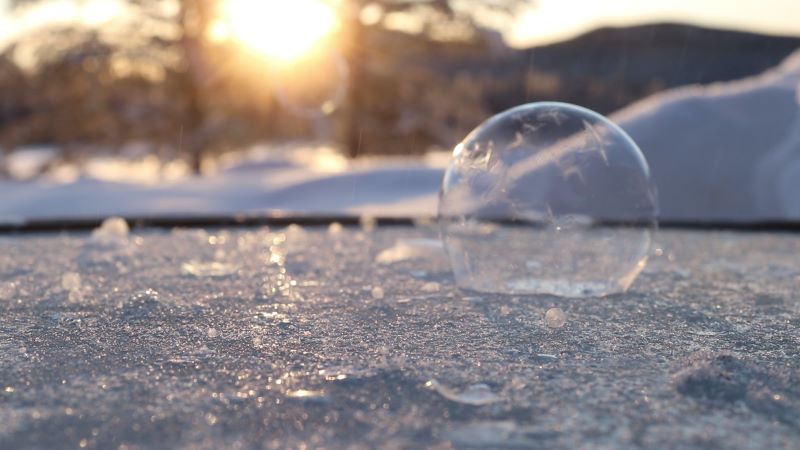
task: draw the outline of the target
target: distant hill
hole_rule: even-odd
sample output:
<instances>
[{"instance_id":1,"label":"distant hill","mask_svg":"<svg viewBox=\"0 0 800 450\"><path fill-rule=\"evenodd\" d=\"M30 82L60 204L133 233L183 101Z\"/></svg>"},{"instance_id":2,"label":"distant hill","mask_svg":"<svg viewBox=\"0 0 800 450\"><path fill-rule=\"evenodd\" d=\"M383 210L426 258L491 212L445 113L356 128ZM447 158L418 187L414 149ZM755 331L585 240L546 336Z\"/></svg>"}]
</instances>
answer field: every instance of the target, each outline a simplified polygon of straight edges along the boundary
<instances>
[{"instance_id":1,"label":"distant hill","mask_svg":"<svg viewBox=\"0 0 800 450\"><path fill-rule=\"evenodd\" d=\"M578 103L604 113L609 113L649 94L672 87L690 84L732 80L754 75L777 65L788 55L800 47L800 38L770 36L676 24L657 24L624 28L602 28L561 43L499 54L488 64L486 60L469 62L476 74L491 78L493 82L487 85L486 99L494 110L501 110L528 100L552 99ZM459 71L467 68L457 63Z\"/></svg>"},{"instance_id":2,"label":"distant hill","mask_svg":"<svg viewBox=\"0 0 800 450\"><path fill-rule=\"evenodd\" d=\"M734 80L757 74L777 65L794 50L800 47L800 38L777 37L675 24L656 24L624 28L602 28L565 42L519 50L506 46L496 31L484 29L477 40L470 42L428 41L407 33L375 30L364 41L365 58L364 77L358 84L363 106L358 117L359 141L369 153L411 153L424 151L431 146L451 147L482 121L496 113L527 102L553 100L576 103L607 115L654 93L679 86Z\"/></svg>"}]
</instances>

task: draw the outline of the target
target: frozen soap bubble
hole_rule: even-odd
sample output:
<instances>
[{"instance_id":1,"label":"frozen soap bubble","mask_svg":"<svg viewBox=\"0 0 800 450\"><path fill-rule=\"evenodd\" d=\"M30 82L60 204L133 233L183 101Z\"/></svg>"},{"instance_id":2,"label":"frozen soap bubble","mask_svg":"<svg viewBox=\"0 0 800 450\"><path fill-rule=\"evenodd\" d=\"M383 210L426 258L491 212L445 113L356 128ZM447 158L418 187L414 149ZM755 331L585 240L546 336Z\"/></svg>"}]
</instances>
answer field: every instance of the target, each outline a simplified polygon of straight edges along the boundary
<instances>
[{"instance_id":1,"label":"frozen soap bubble","mask_svg":"<svg viewBox=\"0 0 800 450\"><path fill-rule=\"evenodd\" d=\"M657 225L657 198L655 186L643 154L625 132L601 115L574 105L547 102L524 105L500 114L483 123L455 148L451 162L443 180L439 204L439 221L443 239L459 286L468 290L512 294L548 294L567 297L603 296L626 291L646 264L652 233Z\"/></svg>"}]
</instances>

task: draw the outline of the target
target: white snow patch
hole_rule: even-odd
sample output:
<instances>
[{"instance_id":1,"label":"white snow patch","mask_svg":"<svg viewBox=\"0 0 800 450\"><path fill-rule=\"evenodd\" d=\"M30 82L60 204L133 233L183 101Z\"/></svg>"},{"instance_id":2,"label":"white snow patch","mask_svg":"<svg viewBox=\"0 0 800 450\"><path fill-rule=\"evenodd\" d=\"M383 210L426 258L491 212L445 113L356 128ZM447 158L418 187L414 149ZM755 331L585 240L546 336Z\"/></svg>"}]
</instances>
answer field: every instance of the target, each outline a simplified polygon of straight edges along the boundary
<instances>
[{"instance_id":1,"label":"white snow patch","mask_svg":"<svg viewBox=\"0 0 800 450\"><path fill-rule=\"evenodd\" d=\"M103 157L94 158L76 175L73 170L58 176L58 167L45 177L31 181L0 180L0 219L18 220L125 216L129 217L152 216L232 215L246 213L282 212L286 214L355 215L402 217L406 216L435 215L439 185L443 174L442 157L418 158L383 158L373 157L353 162L348 161L327 147L313 147L269 148L263 146L221 158L214 173L201 177L185 176L179 162L173 170L150 159L131 162L123 158Z\"/></svg>"},{"instance_id":2,"label":"white snow patch","mask_svg":"<svg viewBox=\"0 0 800 450\"><path fill-rule=\"evenodd\" d=\"M35 147L24 147L13 152L5 158L6 169L13 178L24 180L30 179L42 173L49 164L53 163L57 156L57 152L55 148L44 146L37 146Z\"/></svg>"},{"instance_id":3,"label":"white snow patch","mask_svg":"<svg viewBox=\"0 0 800 450\"><path fill-rule=\"evenodd\" d=\"M391 264L403 261L419 259L431 259L444 258L445 256L443 245L440 241L431 239L411 239L396 242L395 245L382 251L376 256L375 261L380 264Z\"/></svg>"},{"instance_id":4,"label":"white snow patch","mask_svg":"<svg viewBox=\"0 0 800 450\"><path fill-rule=\"evenodd\" d=\"M800 219L800 198L796 194L800 178L800 50L789 57L779 66L760 75L741 80L704 86L690 86L655 95L620 111L611 117L637 141L647 158L658 185L663 217L692 220L697 219L747 220L762 219Z\"/></svg>"}]
</instances>

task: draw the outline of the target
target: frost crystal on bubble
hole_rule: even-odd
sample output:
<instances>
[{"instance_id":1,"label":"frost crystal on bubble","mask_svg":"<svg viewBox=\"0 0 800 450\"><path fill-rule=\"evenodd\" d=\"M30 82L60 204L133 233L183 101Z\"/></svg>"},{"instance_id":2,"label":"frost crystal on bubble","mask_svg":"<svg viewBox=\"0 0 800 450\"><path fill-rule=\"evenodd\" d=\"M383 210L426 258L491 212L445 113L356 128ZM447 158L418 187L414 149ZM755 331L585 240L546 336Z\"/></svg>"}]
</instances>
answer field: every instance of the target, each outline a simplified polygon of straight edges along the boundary
<instances>
[{"instance_id":1,"label":"frost crystal on bubble","mask_svg":"<svg viewBox=\"0 0 800 450\"><path fill-rule=\"evenodd\" d=\"M439 205L439 225L456 279L460 287L474 291L511 294L548 294L566 297L604 296L626 291L645 267L658 210L655 186L643 154L625 132L601 115L577 106L559 103L532 103L494 116L471 133L456 148L442 183Z\"/></svg>"}]
</instances>

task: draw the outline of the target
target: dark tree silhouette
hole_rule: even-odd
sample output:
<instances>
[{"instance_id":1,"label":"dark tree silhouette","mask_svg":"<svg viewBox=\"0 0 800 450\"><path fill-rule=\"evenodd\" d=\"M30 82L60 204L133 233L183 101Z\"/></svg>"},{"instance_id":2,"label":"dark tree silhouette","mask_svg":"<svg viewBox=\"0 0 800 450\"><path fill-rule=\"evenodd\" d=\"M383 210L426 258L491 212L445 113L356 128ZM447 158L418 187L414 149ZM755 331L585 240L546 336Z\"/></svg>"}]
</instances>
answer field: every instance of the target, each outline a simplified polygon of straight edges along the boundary
<instances>
[{"instance_id":1,"label":"dark tree silhouette","mask_svg":"<svg viewBox=\"0 0 800 450\"><path fill-rule=\"evenodd\" d=\"M201 170L203 155L221 147L239 145L266 137L300 136L306 126L276 105L268 69L247 77L231 73L247 65L230 63L238 50L233 46L221 47L206 40L221 0L175 0L176 9L164 16L163 0L128 0L140 14L178 31L168 36L149 36L145 27L130 29L130 42L104 42L95 30L75 30L64 27L38 31L34 35L21 37L21 44L47 39L54 44L37 73L21 74L9 60L0 64L0 78L9 94L0 99L0 115L16 121L0 131L0 142L6 149L29 142L54 142L65 148L83 149L89 143L119 145L126 139L148 139L168 150L176 145L197 173ZM372 134L371 151L384 151L373 136L390 133L405 110L424 116L431 106L469 111L472 118L484 113L464 103L464 94L448 100L445 82L429 68L415 67L394 74L391 68L409 55L408 44L429 56L441 40L441 29L454 26L478 36L491 19L509 18L532 2L523 0L377 0L341 0L342 34L335 39L348 63L349 90L341 111L332 118L343 148L351 158L361 154L362 130L369 127ZM384 18L396 13L413 15L424 25L422 33L400 37L382 21L363 20L364 8L380 9ZM112 66L120 56L136 68L149 64L166 74L153 80L135 76L120 77ZM410 149L445 141L439 132L416 127ZM408 95L409 80L418 91L419 86L436 91L423 102L418 94ZM75 123L75 118L86 117L87 104L96 120ZM23 6L38 0L11 0L12 7ZM428 120L427 124L436 125L447 121ZM475 97L466 100L476 105Z\"/></svg>"},{"instance_id":2,"label":"dark tree silhouette","mask_svg":"<svg viewBox=\"0 0 800 450\"><path fill-rule=\"evenodd\" d=\"M445 0L350 0L344 2L341 14L345 22L345 53L350 69L349 91L344 146L349 157L357 157L361 151L362 141L361 121L364 99L364 94L358 87L363 85L366 74L364 58L366 42L366 30L369 25L364 23L361 16L366 8L372 8L384 17L393 13L406 13L415 15L423 24L422 39L434 39L437 27L459 25L465 29L474 30L484 25L483 21L491 16L495 20L510 20L524 8L531 6L534 1L528 0L470 0L457 2ZM383 20L379 20L374 26L381 26Z\"/></svg>"}]
</instances>

